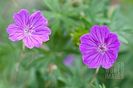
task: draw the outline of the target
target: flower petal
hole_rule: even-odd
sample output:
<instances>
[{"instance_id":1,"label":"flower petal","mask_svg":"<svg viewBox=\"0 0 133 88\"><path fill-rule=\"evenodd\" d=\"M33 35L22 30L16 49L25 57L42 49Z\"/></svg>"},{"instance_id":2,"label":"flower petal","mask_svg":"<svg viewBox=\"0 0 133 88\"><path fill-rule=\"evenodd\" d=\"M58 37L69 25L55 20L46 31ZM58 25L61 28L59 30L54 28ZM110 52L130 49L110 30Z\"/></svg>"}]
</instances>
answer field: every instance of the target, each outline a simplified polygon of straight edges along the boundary
<instances>
[{"instance_id":1,"label":"flower petal","mask_svg":"<svg viewBox=\"0 0 133 88\"><path fill-rule=\"evenodd\" d=\"M30 40L29 36L28 36L24 38L23 41L23 42L27 48L33 48L34 46L32 43L31 38Z\"/></svg>"},{"instance_id":2,"label":"flower petal","mask_svg":"<svg viewBox=\"0 0 133 88\"><path fill-rule=\"evenodd\" d=\"M42 43L42 41L39 41L36 37L32 36L31 35L31 40L35 48L36 47L41 47Z\"/></svg>"},{"instance_id":3,"label":"flower petal","mask_svg":"<svg viewBox=\"0 0 133 88\"><path fill-rule=\"evenodd\" d=\"M35 28L35 32L32 34L39 35L50 35L51 33L51 32L50 28L46 27L42 27L44 28L36 29Z\"/></svg>"},{"instance_id":4,"label":"flower petal","mask_svg":"<svg viewBox=\"0 0 133 88\"><path fill-rule=\"evenodd\" d=\"M19 26L24 26L28 24L29 16L30 15L28 11L29 10L23 9L18 12L19 13L14 14L13 19L14 17L15 23Z\"/></svg>"},{"instance_id":5,"label":"flower petal","mask_svg":"<svg viewBox=\"0 0 133 88\"><path fill-rule=\"evenodd\" d=\"M14 24L10 24L7 29L7 33L9 34L9 39L12 41L16 41L20 40L24 38L24 35L22 29Z\"/></svg>"},{"instance_id":6,"label":"flower petal","mask_svg":"<svg viewBox=\"0 0 133 88\"><path fill-rule=\"evenodd\" d=\"M89 46L93 47L97 47L97 44L98 42L94 40L90 34L85 34L80 37L81 44L87 44Z\"/></svg>"},{"instance_id":7,"label":"flower petal","mask_svg":"<svg viewBox=\"0 0 133 88\"><path fill-rule=\"evenodd\" d=\"M110 33L108 36L107 40L106 38L106 43L108 47L109 50L112 50L119 51L120 43L116 34Z\"/></svg>"},{"instance_id":8,"label":"flower petal","mask_svg":"<svg viewBox=\"0 0 133 88\"><path fill-rule=\"evenodd\" d=\"M26 47L31 48L36 47L40 47L42 45L42 41L39 41L36 37L32 36L27 36L29 37L25 37L23 40L23 44L24 43Z\"/></svg>"},{"instance_id":9,"label":"flower petal","mask_svg":"<svg viewBox=\"0 0 133 88\"><path fill-rule=\"evenodd\" d=\"M35 36L33 37L42 42L47 42L49 39L49 35L33 35L31 36Z\"/></svg>"},{"instance_id":10,"label":"flower petal","mask_svg":"<svg viewBox=\"0 0 133 88\"><path fill-rule=\"evenodd\" d=\"M39 40L39 41L44 42L48 41L49 39L49 35L51 34L51 30L47 27L42 28L44 29L39 29L35 30L35 32L31 35L33 36Z\"/></svg>"},{"instance_id":11,"label":"flower petal","mask_svg":"<svg viewBox=\"0 0 133 88\"><path fill-rule=\"evenodd\" d=\"M101 60L100 56L101 57L99 53L91 52L93 53L91 53L87 55L83 55L84 60L83 58L84 65L85 64L90 68L99 68L101 64L101 63L100 59Z\"/></svg>"},{"instance_id":12,"label":"flower petal","mask_svg":"<svg viewBox=\"0 0 133 88\"><path fill-rule=\"evenodd\" d=\"M107 69L111 68L115 61L115 60L112 59L114 58L110 58L112 57L107 54L104 54L103 58L104 57L102 60L102 64L101 64L103 68Z\"/></svg>"},{"instance_id":13,"label":"flower petal","mask_svg":"<svg viewBox=\"0 0 133 88\"><path fill-rule=\"evenodd\" d=\"M80 44L79 49L80 47L80 50L83 55L86 54L90 53L91 52L96 51L96 48L95 47L91 47L86 44Z\"/></svg>"},{"instance_id":14,"label":"flower petal","mask_svg":"<svg viewBox=\"0 0 133 88\"><path fill-rule=\"evenodd\" d=\"M40 27L43 27L48 25L48 21L47 20L42 14L40 11L37 11L35 12L30 16L29 21L30 26L36 29L36 28L40 29Z\"/></svg>"},{"instance_id":15,"label":"flower petal","mask_svg":"<svg viewBox=\"0 0 133 88\"><path fill-rule=\"evenodd\" d=\"M96 40L101 43L104 43L105 39L109 36L108 35L110 32L108 27L104 25L102 26L96 25L92 27L91 30L91 36Z\"/></svg>"}]
</instances>

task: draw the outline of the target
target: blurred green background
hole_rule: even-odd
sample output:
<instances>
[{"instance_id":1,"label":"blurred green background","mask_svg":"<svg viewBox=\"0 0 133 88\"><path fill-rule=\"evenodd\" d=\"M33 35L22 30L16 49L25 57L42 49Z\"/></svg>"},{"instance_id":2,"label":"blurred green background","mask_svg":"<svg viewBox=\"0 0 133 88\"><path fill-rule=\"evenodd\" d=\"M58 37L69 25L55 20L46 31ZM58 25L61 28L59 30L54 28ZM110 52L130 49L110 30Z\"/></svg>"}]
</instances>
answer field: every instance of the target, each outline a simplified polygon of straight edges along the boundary
<instances>
[{"instance_id":1,"label":"blurred green background","mask_svg":"<svg viewBox=\"0 0 133 88\"><path fill-rule=\"evenodd\" d=\"M0 0L0 88L133 88L133 50L133 19L133 0ZM94 72L95 74L95 69L90 69L85 66L82 62L81 55L78 48L79 42L79 37L83 34L88 32L91 26L97 24L101 25L105 24L110 27L111 31L117 33L121 42L121 47L118 58L113 68L106 70L101 68L94 81L91 85L90 82L93 78ZM46 16L49 21L49 26L52 30L52 34L48 42L43 44L41 48L28 49L22 50L22 41L16 42L11 42L8 38L6 31L8 25L13 22L12 17L14 13L18 11L23 8L28 9L31 13L37 10L41 10L44 16ZM69 65L64 64L64 59L70 59L69 55L73 58L73 62Z\"/></svg>"}]
</instances>

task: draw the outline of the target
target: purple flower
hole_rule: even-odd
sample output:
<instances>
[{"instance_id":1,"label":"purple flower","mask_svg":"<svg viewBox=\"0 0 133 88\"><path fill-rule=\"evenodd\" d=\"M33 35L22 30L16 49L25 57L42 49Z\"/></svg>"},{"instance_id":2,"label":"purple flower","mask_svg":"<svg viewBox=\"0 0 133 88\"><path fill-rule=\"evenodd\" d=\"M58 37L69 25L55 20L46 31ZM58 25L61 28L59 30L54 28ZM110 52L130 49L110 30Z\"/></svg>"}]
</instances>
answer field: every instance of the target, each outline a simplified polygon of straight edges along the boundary
<instances>
[{"instance_id":1,"label":"purple flower","mask_svg":"<svg viewBox=\"0 0 133 88\"><path fill-rule=\"evenodd\" d=\"M7 29L7 33L9 34L9 39L12 41L16 41L23 40L23 44L24 43L26 47L31 48L35 47L39 47L41 46L43 42L45 42L49 40L49 35L51 34L51 30L46 26L48 26L48 22L46 18L44 17L40 11L37 11L30 15L30 13L25 9L20 10L17 14L16 12L13 17L14 21L14 23L9 25Z\"/></svg>"},{"instance_id":2,"label":"purple flower","mask_svg":"<svg viewBox=\"0 0 133 88\"><path fill-rule=\"evenodd\" d=\"M79 47L82 54L82 59L84 64L88 66L90 68L99 68L101 66L106 69L110 68L113 65L117 58L120 45L120 43L116 34L110 32L108 27L104 25L102 26L95 25L91 28L90 33L84 34L80 39L81 43Z\"/></svg>"},{"instance_id":3,"label":"purple flower","mask_svg":"<svg viewBox=\"0 0 133 88\"><path fill-rule=\"evenodd\" d=\"M74 55L71 54L69 55L66 57L65 57L64 61L64 65L69 66L71 66L73 64L75 56L74 58Z\"/></svg>"}]
</instances>

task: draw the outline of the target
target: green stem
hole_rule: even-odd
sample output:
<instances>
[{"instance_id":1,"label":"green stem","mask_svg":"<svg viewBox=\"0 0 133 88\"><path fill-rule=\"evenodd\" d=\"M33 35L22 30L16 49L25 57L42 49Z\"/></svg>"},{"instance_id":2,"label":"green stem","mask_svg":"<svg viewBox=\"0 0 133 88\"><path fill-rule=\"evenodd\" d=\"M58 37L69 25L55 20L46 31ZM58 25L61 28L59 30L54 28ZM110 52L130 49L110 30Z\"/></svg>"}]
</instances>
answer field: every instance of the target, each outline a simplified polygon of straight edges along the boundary
<instances>
[{"instance_id":1,"label":"green stem","mask_svg":"<svg viewBox=\"0 0 133 88\"><path fill-rule=\"evenodd\" d=\"M22 45L22 52L24 52L25 48L24 42Z\"/></svg>"},{"instance_id":2,"label":"green stem","mask_svg":"<svg viewBox=\"0 0 133 88\"><path fill-rule=\"evenodd\" d=\"M20 57L18 61L17 60L16 68L17 73L19 70L20 64L22 61L24 57L25 46L26 45L22 44L22 51L20 53Z\"/></svg>"},{"instance_id":3,"label":"green stem","mask_svg":"<svg viewBox=\"0 0 133 88\"><path fill-rule=\"evenodd\" d=\"M22 49L20 53L20 58L18 58L18 61L16 63L16 68L15 66L16 70L15 68L16 72L15 74L14 77L15 75L14 80L15 84L17 81L17 79L19 72L20 65L24 57L24 53L25 47L23 43L22 48Z\"/></svg>"},{"instance_id":4,"label":"green stem","mask_svg":"<svg viewBox=\"0 0 133 88\"><path fill-rule=\"evenodd\" d=\"M96 77L99 71L99 68L97 68L95 74L94 74L92 79L89 84L92 84L96 79Z\"/></svg>"}]
</instances>

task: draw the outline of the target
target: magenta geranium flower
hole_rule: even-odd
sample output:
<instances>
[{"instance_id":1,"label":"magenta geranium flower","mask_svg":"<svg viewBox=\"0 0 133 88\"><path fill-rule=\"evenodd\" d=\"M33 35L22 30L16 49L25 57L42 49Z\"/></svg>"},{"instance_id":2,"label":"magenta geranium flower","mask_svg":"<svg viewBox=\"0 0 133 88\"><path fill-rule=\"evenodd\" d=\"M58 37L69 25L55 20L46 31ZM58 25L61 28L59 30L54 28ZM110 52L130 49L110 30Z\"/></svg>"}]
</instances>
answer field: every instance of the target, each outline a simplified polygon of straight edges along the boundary
<instances>
[{"instance_id":1,"label":"magenta geranium flower","mask_svg":"<svg viewBox=\"0 0 133 88\"><path fill-rule=\"evenodd\" d=\"M102 26L95 25L91 28L90 33L84 34L80 39L81 43L79 47L82 54L82 59L84 64L85 64L90 68L97 68L102 67L106 69L110 68L113 65L117 58L120 45L120 43L116 34L110 32L108 27L104 25Z\"/></svg>"},{"instance_id":2,"label":"magenta geranium flower","mask_svg":"<svg viewBox=\"0 0 133 88\"><path fill-rule=\"evenodd\" d=\"M49 40L49 36L51 33L51 32L50 28L46 27L48 26L48 22L46 18L44 17L40 11L37 11L30 15L31 14L27 11L29 10L24 9L20 10L17 14L16 12L13 17L14 21L14 23L9 25L7 29L7 31L9 35L9 39L12 41L16 41L23 40L24 45L28 48L39 47L41 46L43 42L45 42Z\"/></svg>"}]
</instances>

